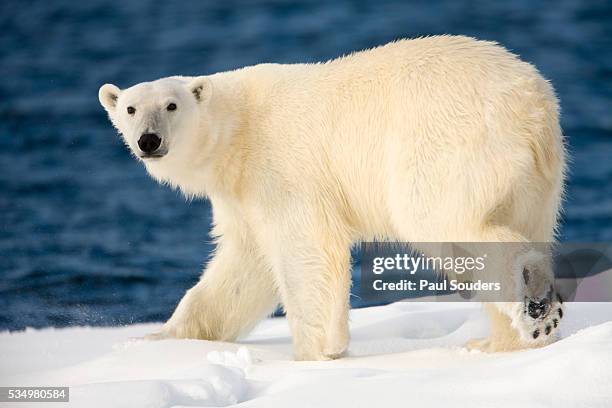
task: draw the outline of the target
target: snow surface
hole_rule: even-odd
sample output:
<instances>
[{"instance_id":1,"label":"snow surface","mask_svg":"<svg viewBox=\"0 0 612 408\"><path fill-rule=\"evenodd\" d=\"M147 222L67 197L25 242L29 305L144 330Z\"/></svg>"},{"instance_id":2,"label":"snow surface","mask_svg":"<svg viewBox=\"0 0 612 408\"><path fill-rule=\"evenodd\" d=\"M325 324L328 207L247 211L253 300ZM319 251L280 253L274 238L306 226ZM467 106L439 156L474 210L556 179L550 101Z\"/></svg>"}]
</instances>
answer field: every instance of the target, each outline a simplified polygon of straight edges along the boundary
<instances>
[{"instance_id":1,"label":"snow surface","mask_svg":"<svg viewBox=\"0 0 612 408\"><path fill-rule=\"evenodd\" d=\"M466 350L462 346L468 339L485 335L487 331L486 317L476 303L401 302L385 306L353 310L351 314L351 343L348 357L328 362L292 362L289 330L285 318L265 319L249 337L238 344L191 340L144 341L138 338L159 328L158 324L143 324L124 327L48 329L0 334L0 386L51 385L70 385L70 403L5 403L0 406L33 407L185 407L230 406L238 403L244 407L471 407L612 407L612 303L569 303L567 307L559 341L545 348L512 353L488 354Z\"/></svg>"}]
</instances>

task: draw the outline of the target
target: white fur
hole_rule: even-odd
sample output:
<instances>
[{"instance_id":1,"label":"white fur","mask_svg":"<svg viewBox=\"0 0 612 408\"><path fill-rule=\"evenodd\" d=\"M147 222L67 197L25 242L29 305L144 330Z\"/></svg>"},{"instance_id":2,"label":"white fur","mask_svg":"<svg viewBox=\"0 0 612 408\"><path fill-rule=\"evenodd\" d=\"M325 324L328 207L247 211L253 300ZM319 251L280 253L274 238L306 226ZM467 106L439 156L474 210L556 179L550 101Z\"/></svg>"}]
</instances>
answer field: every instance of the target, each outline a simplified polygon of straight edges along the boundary
<instances>
[{"instance_id":1,"label":"white fur","mask_svg":"<svg viewBox=\"0 0 612 408\"><path fill-rule=\"evenodd\" d=\"M137 138L150 123L156 122L168 151L166 157L143 161L149 173L159 181L181 189L187 196L208 197L212 203L217 250L200 282L186 294L160 335L167 336L231 340L244 333L281 302L286 309L293 334L297 359L327 359L340 355L347 348L350 277L350 245L359 240L386 239L413 242L444 241L553 241L561 199L565 164L563 139L558 121L558 103L551 85L534 68L496 44L463 37L439 36L396 42L320 64L265 64L199 78L174 77L137 85L122 91L111 85L102 86L99 99L132 150L138 155ZM169 100L177 100L178 110L170 113L164 109ZM125 107L132 104L140 118L125 114ZM191 90L199 86L204 91L197 100ZM514 281L511 264L507 266L508 281Z\"/></svg>"}]
</instances>

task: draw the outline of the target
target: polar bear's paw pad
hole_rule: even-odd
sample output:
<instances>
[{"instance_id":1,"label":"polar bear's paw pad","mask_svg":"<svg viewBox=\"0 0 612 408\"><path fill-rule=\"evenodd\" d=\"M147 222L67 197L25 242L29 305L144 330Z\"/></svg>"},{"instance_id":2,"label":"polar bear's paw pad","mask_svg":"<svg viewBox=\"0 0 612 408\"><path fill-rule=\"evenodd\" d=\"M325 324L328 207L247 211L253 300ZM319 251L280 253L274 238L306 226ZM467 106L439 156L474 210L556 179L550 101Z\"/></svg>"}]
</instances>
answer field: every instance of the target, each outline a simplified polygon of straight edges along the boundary
<instances>
[{"instance_id":1,"label":"polar bear's paw pad","mask_svg":"<svg viewBox=\"0 0 612 408\"><path fill-rule=\"evenodd\" d=\"M551 341L557 333L560 322L564 315L562 298L555 291L551 285L546 295L541 298L525 298L523 305L521 320L516 326L522 338L530 342L547 343Z\"/></svg>"}]
</instances>

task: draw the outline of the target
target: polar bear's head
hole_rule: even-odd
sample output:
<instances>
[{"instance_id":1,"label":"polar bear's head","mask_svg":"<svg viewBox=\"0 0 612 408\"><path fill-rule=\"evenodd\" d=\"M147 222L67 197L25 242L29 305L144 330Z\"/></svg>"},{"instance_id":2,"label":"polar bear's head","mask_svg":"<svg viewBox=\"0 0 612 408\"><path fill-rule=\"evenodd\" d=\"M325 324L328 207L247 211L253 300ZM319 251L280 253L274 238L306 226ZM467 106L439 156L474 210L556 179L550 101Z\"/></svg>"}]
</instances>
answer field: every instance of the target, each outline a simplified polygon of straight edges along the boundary
<instances>
[{"instance_id":1,"label":"polar bear's head","mask_svg":"<svg viewBox=\"0 0 612 408\"><path fill-rule=\"evenodd\" d=\"M113 124L118 130L133 153L147 164L158 161L167 156L178 155L178 152L193 149L194 137L200 125L201 116L199 112L203 104L207 104L211 93L210 80L206 77L189 78L171 77L151 82L141 83L123 90L112 84L104 84L99 91L99 100L108 113Z\"/></svg>"}]
</instances>

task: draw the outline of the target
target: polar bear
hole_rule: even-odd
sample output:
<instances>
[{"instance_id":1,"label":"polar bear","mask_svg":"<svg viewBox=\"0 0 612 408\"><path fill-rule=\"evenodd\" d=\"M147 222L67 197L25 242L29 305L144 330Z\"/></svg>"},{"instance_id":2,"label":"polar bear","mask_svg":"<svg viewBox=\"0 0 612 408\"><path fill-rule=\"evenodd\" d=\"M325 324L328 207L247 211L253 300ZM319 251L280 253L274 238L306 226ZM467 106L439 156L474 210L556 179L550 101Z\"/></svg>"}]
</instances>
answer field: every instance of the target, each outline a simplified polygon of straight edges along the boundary
<instances>
[{"instance_id":1,"label":"polar bear","mask_svg":"<svg viewBox=\"0 0 612 408\"><path fill-rule=\"evenodd\" d=\"M436 36L395 42L319 64L265 64L199 77L171 77L139 84L123 90L109 83L99 89L99 100L136 158L143 162L152 178L183 191L188 197L207 197L212 204L216 250L200 281L188 291L157 336L234 341L281 304L288 315L296 360L324 360L339 357L346 351L349 340L350 245L361 240L393 240L413 243L450 241L507 242L553 242L562 197L566 159L555 91L536 69L495 43L459 36ZM563 313L560 299L544 293L528 302L499 302L486 305L493 329L489 338L471 342L468 346L491 352L542 346L552 341ZM508 285L528 284L530 274L540 274L539 282L551 278L550 261L520 254L502 270Z\"/></svg>"}]
</instances>

